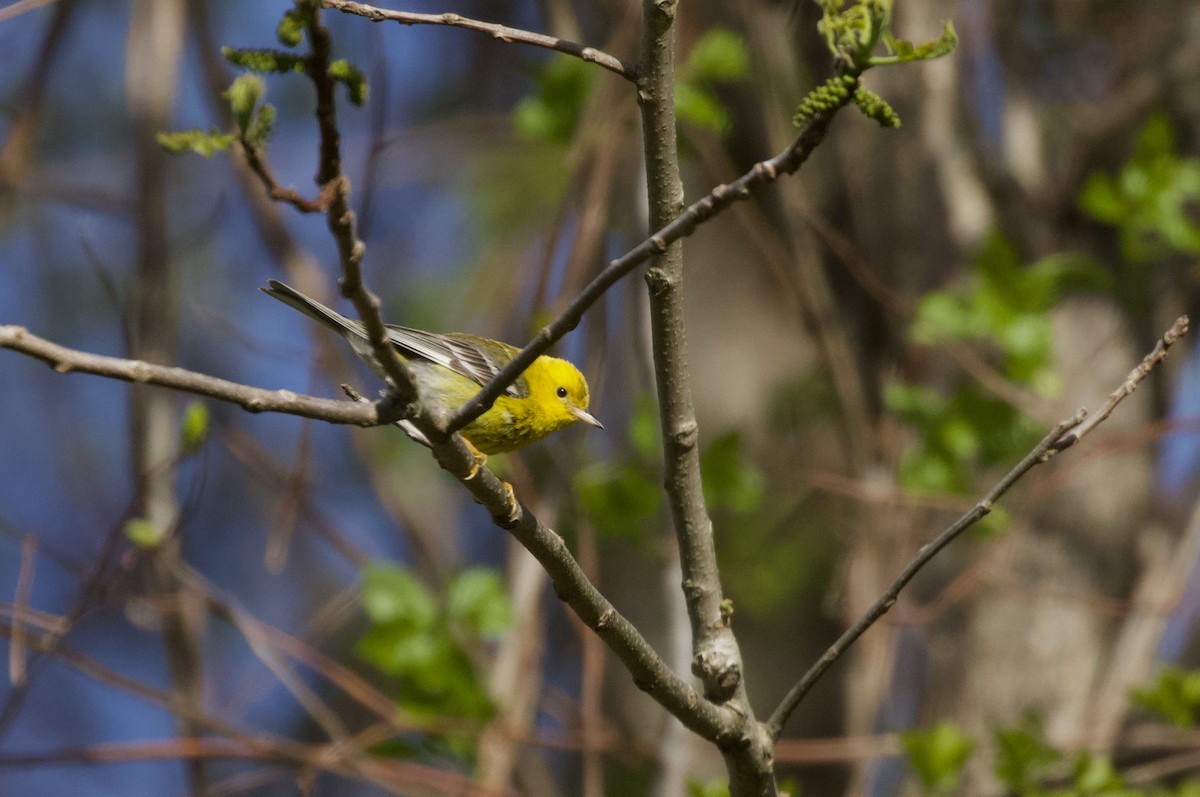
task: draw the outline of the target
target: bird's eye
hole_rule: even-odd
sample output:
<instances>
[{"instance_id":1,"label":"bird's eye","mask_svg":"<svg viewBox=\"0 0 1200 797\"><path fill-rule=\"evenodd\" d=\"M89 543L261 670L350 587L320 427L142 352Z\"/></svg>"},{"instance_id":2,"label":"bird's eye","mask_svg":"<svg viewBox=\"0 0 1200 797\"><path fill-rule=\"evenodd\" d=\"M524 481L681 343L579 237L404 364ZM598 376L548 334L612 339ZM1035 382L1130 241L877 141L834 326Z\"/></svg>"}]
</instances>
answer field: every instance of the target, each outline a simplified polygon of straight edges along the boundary
<instances>
[{"instance_id":1,"label":"bird's eye","mask_svg":"<svg viewBox=\"0 0 1200 797\"><path fill-rule=\"evenodd\" d=\"M566 398L568 394L567 388L561 386L557 388L556 393L559 398Z\"/></svg>"}]
</instances>

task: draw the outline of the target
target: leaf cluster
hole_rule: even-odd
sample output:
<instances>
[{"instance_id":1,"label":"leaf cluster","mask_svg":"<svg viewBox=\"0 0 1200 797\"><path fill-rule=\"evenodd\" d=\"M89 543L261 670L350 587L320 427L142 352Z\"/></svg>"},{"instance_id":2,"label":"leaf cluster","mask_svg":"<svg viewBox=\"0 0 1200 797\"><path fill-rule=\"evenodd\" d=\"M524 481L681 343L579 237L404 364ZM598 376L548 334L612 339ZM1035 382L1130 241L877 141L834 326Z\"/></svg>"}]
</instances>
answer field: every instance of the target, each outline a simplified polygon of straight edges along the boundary
<instances>
[{"instance_id":1,"label":"leaf cluster","mask_svg":"<svg viewBox=\"0 0 1200 797\"><path fill-rule=\"evenodd\" d=\"M400 705L412 714L486 720L493 715L493 707L469 654L471 647L504 631L511 623L511 606L498 573L486 568L471 568L458 573L438 596L406 569L389 563L376 562L365 567L359 596L372 628L358 641L357 655L382 672L399 680L398 699Z\"/></svg>"},{"instance_id":2,"label":"leaf cluster","mask_svg":"<svg viewBox=\"0 0 1200 797\"><path fill-rule=\"evenodd\" d=\"M1107 757L1085 752L1069 757L1046 741L1041 720L1036 714L1027 713L1018 725L1008 728L996 728L992 733L996 751L992 770L1007 792L1022 797L1200 797L1200 782L1186 781L1172 787L1154 786L1139 788L1129 786L1122 775ZM925 795L937 796L955 793L965 767L976 749L976 742L952 722L942 721L929 730L910 730L901 734L902 746L909 766Z\"/></svg>"},{"instance_id":3,"label":"leaf cluster","mask_svg":"<svg viewBox=\"0 0 1200 797\"><path fill-rule=\"evenodd\" d=\"M1196 203L1200 201L1200 159L1182 157L1178 154L1174 131L1164 115L1155 115L1148 120L1138 135L1132 157L1116 174L1096 173L1088 177L1080 197L1080 207L1092 218L1113 226L1118 230L1122 255L1129 263L1145 263L1178 253L1195 256L1200 253L1200 227L1195 218Z\"/></svg>"}]
</instances>

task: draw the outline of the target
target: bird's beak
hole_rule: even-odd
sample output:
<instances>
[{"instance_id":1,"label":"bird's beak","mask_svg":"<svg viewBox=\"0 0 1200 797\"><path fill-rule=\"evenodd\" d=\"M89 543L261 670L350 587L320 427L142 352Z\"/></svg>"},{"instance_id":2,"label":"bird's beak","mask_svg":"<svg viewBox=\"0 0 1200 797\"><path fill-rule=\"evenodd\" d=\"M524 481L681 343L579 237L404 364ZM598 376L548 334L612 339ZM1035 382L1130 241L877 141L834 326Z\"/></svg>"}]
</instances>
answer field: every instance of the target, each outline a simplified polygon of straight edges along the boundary
<instances>
[{"instance_id":1,"label":"bird's beak","mask_svg":"<svg viewBox=\"0 0 1200 797\"><path fill-rule=\"evenodd\" d=\"M604 428L600 421L588 412L580 408L572 406L571 409L572 414L574 414L578 420L600 429Z\"/></svg>"}]
</instances>

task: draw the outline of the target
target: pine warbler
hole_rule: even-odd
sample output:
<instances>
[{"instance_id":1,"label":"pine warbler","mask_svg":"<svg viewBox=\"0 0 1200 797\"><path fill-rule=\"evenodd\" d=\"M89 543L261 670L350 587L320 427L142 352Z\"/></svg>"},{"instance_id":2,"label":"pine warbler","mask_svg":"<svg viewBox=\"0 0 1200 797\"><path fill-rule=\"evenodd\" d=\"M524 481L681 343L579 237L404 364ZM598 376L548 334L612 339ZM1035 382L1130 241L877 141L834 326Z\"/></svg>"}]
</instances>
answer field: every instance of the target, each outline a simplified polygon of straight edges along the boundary
<instances>
[{"instance_id":1,"label":"pine warbler","mask_svg":"<svg viewBox=\"0 0 1200 797\"><path fill-rule=\"evenodd\" d=\"M574 365L564 360L544 355L537 358L488 410L459 431L482 454L502 453L523 447L578 421L603 429L601 423L587 411L590 397L586 380ZM503 342L464 333L433 333L387 324L389 340L412 371L423 403L435 411L452 412L468 400L520 351ZM271 280L263 291L342 335L377 376L387 379L371 351L362 323L344 316L279 281ZM404 430L420 442L429 443L409 424Z\"/></svg>"}]
</instances>

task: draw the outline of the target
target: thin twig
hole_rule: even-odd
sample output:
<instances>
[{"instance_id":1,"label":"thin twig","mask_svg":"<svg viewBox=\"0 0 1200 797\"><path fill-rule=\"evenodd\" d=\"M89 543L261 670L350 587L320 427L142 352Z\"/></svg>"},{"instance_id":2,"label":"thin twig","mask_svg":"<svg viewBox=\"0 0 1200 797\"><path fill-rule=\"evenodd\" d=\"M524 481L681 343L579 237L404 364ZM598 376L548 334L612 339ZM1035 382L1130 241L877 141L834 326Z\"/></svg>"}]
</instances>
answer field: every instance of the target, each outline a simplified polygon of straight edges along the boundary
<instances>
[{"instance_id":1,"label":"thin twig","mask_svg":"<svg viewBox=\"0 0 1200 797\"><path fill-rule=\"evenodd\" d=\"M25 630L23 616L30 599L32 588L36 561L37 541L33 535L25 535L21 541L21 558L14 598L12 628L10 643L8 668L10 683L18 687L24 683L26 674L24 650Z\"/></svg>"},{"instance_id":2,"label":"thin twig","mask_svg":"<svg viewBox=\"0 0 1200 797\"><path fill-rule=\"evenodd\" d=\"M430 14L384 9L349 0L320 0L322 7L362 16L372 21L392 21L405 25L425 24L458 27L486 33L501 41L525 44L553 50L594 63L630 81L637 81L637 66L599 50L552 36L468 18L452 13Z\"/></svg>"},{"instance_id":3,"label":"thin twig","mask_svg":"<svg viewBox=\"0 0 1200 797\"><path fill-rule=\"evenodd\" d=\"M1183 316L1168 330L1155 347L1112 394L1092 419L1085 421L1088 417L1087 409L1081 409L1075 416L1059 423L969 511L931 542L922 547L891 585L868 611L836 641L790 690L773 713L766 727L773 738L778 738L786 721L813 686L847 649L894 605L900 592L929 561L958 536L988 514L995 502L1002 496L1027 472L1075 443L1101 421L1108 417L1117 404L1132 392L1154 366L1163 360L1170 346L1188 331L1188 318Z\"/></svg>"}]
</instances>

